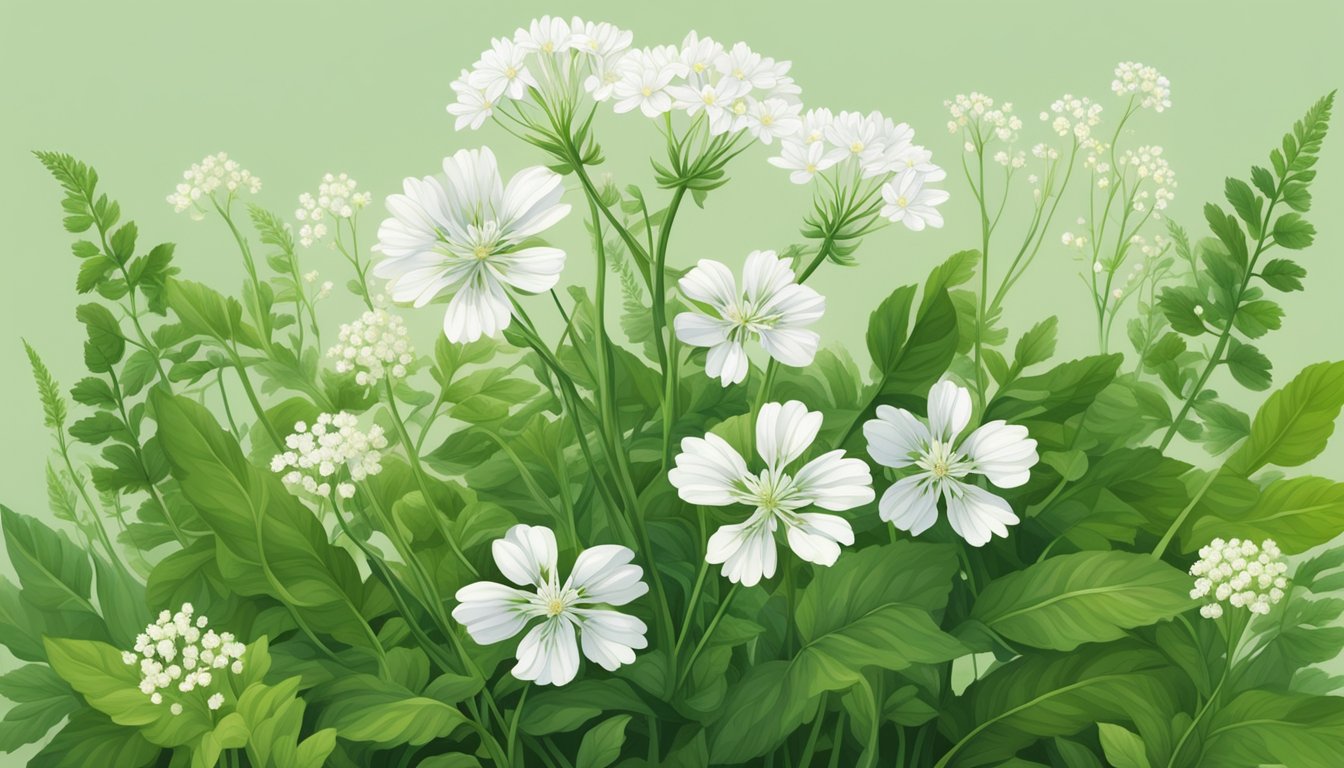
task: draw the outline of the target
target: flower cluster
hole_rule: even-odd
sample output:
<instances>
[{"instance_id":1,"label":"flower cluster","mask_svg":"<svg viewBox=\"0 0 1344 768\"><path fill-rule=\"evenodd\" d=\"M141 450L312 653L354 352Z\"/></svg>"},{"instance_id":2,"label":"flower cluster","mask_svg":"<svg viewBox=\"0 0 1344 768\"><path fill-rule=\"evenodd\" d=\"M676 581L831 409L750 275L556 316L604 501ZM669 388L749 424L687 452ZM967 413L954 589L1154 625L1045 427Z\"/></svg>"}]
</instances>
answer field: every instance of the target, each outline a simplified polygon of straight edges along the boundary
<instances>
[{"instance_id":1,"label":"flower cluster","mask_svg":"<svg viewBox=\"0 0 1344 768\"><path fill-rule=\"evenodd\" d=\"M994 99L981 93L973 92L968 95L959 94L943 103L952 117L947 124L949 133L965 132L967 138L965 148L968 152L975 151L993 139L1012 144L1023 125L1021 119L1013 114L1013 103L1006 102L996 108Z\"/></svg>"},{"instance_id":2,"label":"flower cluster","mask_svg":"<svg viewBox=\"0 0 1344 768\"><path fill-rule=\"evenodd\" d=\"M1117 162L1120 167L1118 170L1123 174L1133 173L1138 184L1146 181L1151 182L1153 189L1139 188L1135 191L1131 205L1135 211L1142 212L1150 205L1148 201L1151 197L1151 208L1155 212L1164 210L1173 198L1176 185L1175 175L1164 156L1162 147L1145 145L1133 150L1127 150Z\"/></svg>"},{"instance_id":3,"label":"flower cluster","mask_svg":"<svg viewBox=\"0 0 1344 768\"><path fill-rule=\"evenodd\" d=\"M165 701L163 692L172 688L181 693L189 693L198 688L205 689L212 685L217 675L242 673L244 668L243 655L247 647L228 632L217 633L209 628L206 615L194 616L194 607L185 602L177 613L171 614L166 609L160 613L156 622L147 626L144 632L137 636L134 651L123 652L122 659L127 666L138 666L141 674L139 688L157 706ZM206 699L209 709L218 710L224 702L223 693L215 692ZM183 710L181 702L173 702L169 709L175 716Z\"/></svg>"},{"instance_id":4,"label":"flower cluster","mask_svg":"<svg viewBox=\"0 0 1344 768\"><path fill-rule=\"evenodd\" d=\"M380 308L364 312L359 319L340 327L338 341L326 354L335 360L336 371L340 373L355 372L355 382L362 386L371 386L387 376L400 379L406 375L407 367L414 359L414 352L408 340L408 330L402 318Z\"/></svg>"},{"instance_id":5,"label":"flower cluster","mask_svg":"<svg viewBox=\"0 0 1344 768\"><path fill-rule=\"evenodd\" d=\"M1062 98L1052 103L1047 111L1042 111L1039 118L1043 121L1048 121L1052 130L1060 137L1072 136L1081 141L1089 137L1092 129L1101 122L1102 107L1085 97L1076 97L1066 93Z\"/></svg>"},{"instance_id":6,"label":"flower cluster","mask_svg":"<svg viewBox=\"0 0 1344 768\"><path fill-rule=\"evenodd\" d=\"M204 213L201 203L205 199L210 199L221 188L231 197L245 191L254 194L260 191L261 181L222 152L204 158L183 173L183 181L177 185L174 192L167 196L167 202L173 206L175 212L179 213L190 210L193 218L200 218Z\"/></svg>"},{"instance_id":7,"label":"flower cluster","mask_svg":"<svg viewBox=\"0 0 1344 768\"><path fill-rule=\"evenodd\" d=\"M1226 602L1235 607L1244 607L1254 614L1267 614L1271 606L1280 602L1285 593L1287 564L1282 561L1282 553L1274 541L1267 538L1259 547L1253 541L1234 538L1226 541L1219 538L1199 550L1200 559L1191 566L1189 573L1196 578L1194 587L1189 594L1193 600L1212 596L1214 601L1201 607L1200 612L1205 618L1218 618L1224 613L1221 603Z\"/></svg>"},{"instance_id":8,"label":"flower cluster","mask_svg":"<svg viewBox=\"0 0 1344 768\"><path fill-rule=\"evenodd\" d=\"M371 202L371 193L356 193L357 182L344 173L337 174L328 173L323 176L316 195L304 193L299 196L299 206L295 212L295 218L302 223L299 234L301 242L306 248L327 235L327 228L323 220L327 217L347 219L354 217L358 211Z\"/></svg>"},{"instance_id":9,"label":"flower cluster","mask_svg":"<svg viewBox=\"0 0 1344 768\"><path fill-rule=\"evenodd\" d=\"M692 31L685 38L680 47L664 46L633 51L619 64L619 78L613 88L615 112L629 112L637 108L648 117L656 117L676 109L695 119L702 116L712 136L745 130L766 145L799 129L801 105L798 98L800 90L788 73L792 63L762 56L743 42L737 42L730 48Z\"/></svg>"},{"instance_id":10,"label":"flower cluster","mask_svg":"<svg viewBox=\"0 0 1344 768\"><path fill-rule=\"evenodd\" d=\"M1112 92L1122 96L1129 94L1138 99L1139 107L1160 113L1171 107L1170 92L1170 81L1153 67L1136 62L1122 62L1115 68L1115 78L1112 82Z\"/></svg>"},{"instance_id":11,"label":"flower cluster","mask_svg":"<svg viewBox=\"0 0 1344 768\"><path fill-rule=\"evenodd\" d=\"M271 465L272 472L283 473L282 480L287 487L299 489L325 497L331 490L330 481L345 469L351 481L360 481L381 471L381 451L389 445L382 428L374 424L367 432L359 430L356 416L345 412L320 414L311 428L304 422L296 423L292 434L286 437L286 451L273 457ZM351 498L356 488L352 482L337 482L336 491L342 498Z\"/></svg>"}]
</instances>

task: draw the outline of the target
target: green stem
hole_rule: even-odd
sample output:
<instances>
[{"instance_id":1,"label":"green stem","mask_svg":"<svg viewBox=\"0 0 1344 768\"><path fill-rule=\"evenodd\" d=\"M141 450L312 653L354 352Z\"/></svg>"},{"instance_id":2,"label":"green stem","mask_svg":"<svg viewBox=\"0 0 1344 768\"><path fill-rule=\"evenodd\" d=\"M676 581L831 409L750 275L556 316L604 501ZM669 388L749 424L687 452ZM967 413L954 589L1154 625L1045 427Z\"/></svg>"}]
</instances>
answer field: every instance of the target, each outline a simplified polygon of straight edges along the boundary
<instances>
[{"instance_id":1,"label":"green stem","mask_svg":"<svg viewBox=\"0 0 1344 768\"><path fill-rule=\"evenodd\" d=\"M1168 528L1152 553L1153 559L1160 559L1171 541L1188 516L1209 489L1220 473L1216 469L1208 473L1207 479L1190 501Z\"/></svg>"},{"instance_id":2,"label":"green stem","mask_svg":"<svg viewBox=\"0 0 1344 768\"><path fill-rule=\"evenodd\" d=\"M712 637L714 632L720 621L726 613L740 585L735 582L722 600L699 642L694 649L685 666L678 677L674 691L680 689L689 675L697 658Z\"/></svg>"}]
</instances>

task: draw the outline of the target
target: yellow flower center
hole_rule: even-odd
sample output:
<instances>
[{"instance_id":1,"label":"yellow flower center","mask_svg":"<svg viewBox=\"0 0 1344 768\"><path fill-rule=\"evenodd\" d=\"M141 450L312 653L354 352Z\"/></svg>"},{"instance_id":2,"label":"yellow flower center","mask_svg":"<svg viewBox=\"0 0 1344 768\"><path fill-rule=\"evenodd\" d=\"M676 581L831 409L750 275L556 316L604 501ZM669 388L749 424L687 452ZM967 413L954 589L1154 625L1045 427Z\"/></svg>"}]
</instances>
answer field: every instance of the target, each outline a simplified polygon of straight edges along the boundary
<instances>
[{"instance_id":1,"label":"yellow flower center","mask_svg":"<svg viewBox=\"0 0 1344 768\"><path fill-rule=\"evenodd\" d=\"M513 79L517 74L517 70L511 66L506 68L505 73L507 79Z\"/></svg>"},{"instance_id":2,"label":"yellow flower center","mask_svg":"<svg viewBox=\"0 0 1344 768\"><path fill-rule=\"evenodd\" d=\"M554 617L563 613L566 607L564 601L558 598L552 598L547 602L546 609L546 613L548 617Z\"/></svg>"},{"instance_id":3,"label":"yellow flower center","mask_svg":"<svg viewBox=\"0 0 1344 768\"><path fill-rule=\"evenodd\" d=\"M706 68L704 62L698 62L693 65L692 69L697 73L703 73Z\"/></svg>"},{"instance_id":4,"label":"yellow flower center","mask_svg":"<svg viewBox=\"0 0 1344 768\"><path fill-rule=\"evenodd\" d=\"M479 245L474 249L473 254L476 259L483 261L490 255L490 251L485 245Z\"/></svg>"},{"instance_id":5,"label":"yellow flower center","mask_svg":"<svg viewBox=\"0 0 1344 768\"><path fill-rule=\"evenodd\" d=\"M817 172L817 166L813 163L809 163L806 167L806 171L813 174Z\"/></svg>"},{"instance_id":6,"label":"yellow flower center","mask_svg":"<svg viewBox=\"0 0 1344 768\"><path fill-rule=\"evenodd\" d=\"M541 46L541 49L547 53L552 53L554 50L554 44L548 41Z\"/></svg>"},{"instance_id":7,"label":"yellow flower center","mask_svg":"<svg viewBox=\"0 0 1344 768\"><path fill-rule=\"evenodd\" d=\"M896 203L899 207L904 208L908 206L908 201L905 196L901 196L897 198ZM946 472L946 465L942 464L943 469L944 475Z\"/></svg>"},{"instance_id":8,"label":"yellow flower center","mask_svg":"<svg viewBox=\"0 0 1344 768\"><path fill-rule=\"evenodd\" d=\"M940 479L948 476L950 473L948 465L945 460L939 460L934 462L930 470L931 474Z\"/></svg>"},{"instance_id":9,"label":"yellow flower center","mask_svg":"<svg viewBox=\"0 0 1344 768\"><path fill-rule=\"evenodd\" d=\"M711 93L706 93L702 98L703 102L707 105L713 105L716 99L715 95Z\"/></svg>"},{"instance_id":10,"label":"yellow flower center","mask_svg":"<svg viewBox=\"0 0 1344 768\"><path fill-rule=\"evenodd\" d=\"M641 89L642 95L646 97L651 96L652 90L650 86L646 86Z\"/></svg>"},{"instance_id":11,"label":"yellow flower center","mask_svg":"<svg viewBox=\"0 0 1344 768\"><path fill-rule=\"evenodd\" d=\"M861 153L864 149L864 144L860 141L855 140L850 146L851 152L855 154Z\"/></svg>"},{"instance_id":12,"label":"yellow flower center","mask_svg":"<svg viewBox=\"0 0 1344 768\"><path fill-rule=\"evenodd\" d=\"M773 117L769 114L762 116L760 121L763 126L765 126L773 124Z\"/></svg>"}]
</instances>

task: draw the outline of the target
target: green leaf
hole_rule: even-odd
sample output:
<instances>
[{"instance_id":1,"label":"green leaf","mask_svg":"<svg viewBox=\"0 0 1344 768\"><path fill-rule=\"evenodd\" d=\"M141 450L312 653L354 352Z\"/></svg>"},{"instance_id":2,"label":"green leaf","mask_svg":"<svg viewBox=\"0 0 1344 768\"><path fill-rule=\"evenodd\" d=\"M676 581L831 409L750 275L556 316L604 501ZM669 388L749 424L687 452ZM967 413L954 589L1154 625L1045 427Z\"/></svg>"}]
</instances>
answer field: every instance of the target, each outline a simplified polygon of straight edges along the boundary
<instances>
[{"instance_id":1,"label":"green leaf","mask_svg":"<svg viewBox=\"0 0 1344 768\"><path fill-rule=\"evenodd\" d=\"M71 390L71 397L80 404L98 407L113 407L117 403L109 385L104 379L96 377L87 377L80 380Z\"/></svg>"},{"instance_id":2,"label":"green leaf","mask_svg":"<svg viewBox=\"0 0 1344 768\"><path fill-rule=\"evenodd\" d=\"M167 305L177 315L183 326L194 334L209 336L219 340L232 340L241 324L242 307L236 299L228 298L202 284L186 280L172 279L165 284L165 294Z\"/></svg>"},{"instance_id":3,"label":"green leaf","mask_svg":"<svg viewBox=\"0 0 1344 768\"><path fill-rule=\"evenodd\" d=\"M1052 316L1035 325L1021 336L1015 348L1013 368L1017 371L1047 361L1055 353L1058 322L1057 316Z\"/></svg>"},{"instance_id":4,"label":"green leaf","mask_svg":"<svg viewBox=\"0 0 1344 768\"><path fill-rule=\"evenodd\" d=\"M614 678L598 679L589 678L576 681L559 690L550 691L531 697L521 716L520 728L525 733L536 736L573 731L604 712L622 711L648 715L652 713L626 681Z\"/></svg>"},{"instance_id":5,"label":"green leaf","mask_svg":"<svg viewBox=\"0 0 1344 768\"><path fill-rule=\"evenodd\" d=\"M69 434L77 440L92 445L98 445L109 439L113 439L119 442L131 442L135 439L120 418L107 411L98 411L91 416L81 419L70 426Z\"/></svg>"},{"instance_id":6,"label":"green leaf","mask_svg":"<svg viewBox=\"0 0 1344 768\"><path fill-rule=\"evenodd\" d=\"M1297 213L1288 213L1278 217L1273 226L1273 236L1276 244L1289 249L1304 249L1313 243L1316 231L1314 227Z\"/></svg>"},{"instance_id":7,"label":"green leaf","mask_svg":"<svg viewBox=\"0 0 1344 768\"><path fill-rule=\"evenodd\" d=\"M1190 579L1182 572L1150 556L1116 551L1091 551L1052 557L989 583L979 594L970 616L1012 641L1040 648L1069 651L1084 643L1110 641L1124 637L1128 629L1150 625L1188 610L1195 604L1189 599Z\"/></svg>"},{"instance_id":8,"label":"green leaf","mask_svg":"<svg viewBox=\"0 0 1344 768\"><path fill-rule=\"evenodd\" d=\"M0 676L0 695L14 703L0 723L0 752L10 753L24 745L38 741L63 720L82 708L82 704L74 695L72 690L47 665L29 664Z\"/></svg>"},{"instance_id":9,"label":"green leaf","mask_svg":"<svg viewBox=\"0 0 1344 768\"><path fill-rule=\"evenodd\" d=\"M84 346L85 364L89 371L95 373L106 373L121 360L125 349L125 341L116 318L106 306L90 303L81 305L76 309L76 318L86 327L87 339Z\"/></svg>"},{"instance_id":10,"label":"green leaf","mask_svg":"<svg viewBox=\"0 0 1344 768\"><path fill-rule=\"evenodd\" d=\"M1192 286L1165 287L1158 296L1158 307L1176 332L1188 336L1199 336L1209 331L1202 318L1201 314L1205 298L1202 291Z\"/></svg>"},{"instance_id":11,"label":"green leaf","mask_svg":"<svg viewBox=\"0 0 1344 768\"><path fill-rule=\"evenodd\" d=\"M1003 419L1013 423L1033 420L1061 423L1071 417L1088 409L1096 398L1115 378L1124 356L1118 354L1087 357L1065 362L1041 374L1019 379L995 395L986 410L984 421Z\"/></svg>"},{"instance_id":12,"label":"green leaf","mask_svg":"<svg viewBox=\"0 0 1344 768\"><path fill-rule=\"evenodd\" d=\"M1282 308L1275 302L1268 300L1258 300L1240 305L1234 318L1236 329L1249 338L1258 338L1271 330L1278 330L1281 326L1284 313Z\"/></svg>"},{"instance_id":13,"label":"green leaf","mask_svg":"<svg viewBox=\"0 0 1344 768\"><path fill-rule=\"evenodd\" d=\"M629 715L618 715L601 723L584 734L575 762L575 768L606 768L614 763L618 759L625 740L625 729L631 718Z\"/></svg>"},{"instance_id":14,"label":"green leaf","mask_svg":"<svg viewBox=\"0 0 1344 768\"><path fill-rule=\"evenodd\" d=\"M1319 696L1252 690L1241 694L1214 714L1203 747L1201 765L1243 765L1284 763L1305 766L1325 766L1337 764L1344 749L1344 697Z\"/></svg>"},{"instance_id":15,"label":"green leaf","mask_svg":"<svg viewBox=\"0 0 1344 768\"><path fill-rule=\"evenodd\" d=\"M1250 433L1250 417L1244 413L1216 400L1195 401L1194 409L1203 422L1204 430L1200 438L1207 450L1216 455L1234 446Z\"/></svg>"},{"instance_id":16,"label":"green leaf","mask_svg":"<svg viewBox=\"0 0 1344 768\"><path fill-rule=\"evenodd\" d=\"M1122 726L1109 723L1098 723L1099 738L1107 759L1114 768L1151 768L1141 737Z\"/></svg>"},{"instance_id":17,"label":"green leaf","mask_svg":"<svg viewBox=\"0 0 1344 768\"><path fill-rule=\"evenodd\" d=\"M59 385L34 348L24 341L24 347L28 357L43 409L43 425L50 429L58 430L63 428L68 415L67 405L61 394Z\"/></svg>"},{"instance_id":18,"label":"green leaf","mask_svg":"<svg viewBox=\"0 0 1344 768\"><path fill-rule=\"evenodd\" d=\"M6 549L11 563L22 585L24 600L48 610L80 611L97 615L89 601L92 572L88 556L62 532L55 531L33 518L21 515L0 504L0 518L2 522Z\"/></svg>"},{"instance_id":19,"label":"green leaf","mask_svg":"<svg viewBox=\"0 0 1344 768\"><path fill-rule=\"evenodd\" d=\"M161 751L132 728L122 727L99 712L87 709L76 714L28 764L29 768L67 768L99 765L136 767L154 765Z\"/></svg>"},{"instance_id":20,"label":"green leaf","mask_svg":"<svg viewBox=\"0 0 1344 768\"><path fill-rule=\"evenodd\" d=\"M1344 528L1344 485L1322 477L1307 476L1276 480L1265 487L1254 505L1240 512L1220 506L1213 509L1223 514L1201 516L1195 524L1192 540L1207 540L1217 537L1242 537L1258 541L1271 537L1287 554L1297 554L1333 540Z\"/></svg>"},{"instance_id":21,"label":"green leaf","mask_svg":"<svg viewBox=\"0 0 1344 768\"><path fill-rule=\"evenodd\" d=\"M1225 181L1225 197L1245 224L1252 237L1259 237L1262 215L1263 199L1257 196L1245 182L1229 177Z\"/></svg>"},{"instance_id":22,"label":"green leaf","mask_svg":"<svg viewBox=\"0 0 1344 768\"><path fill-rule=\"evenodd\" d=\"M1272 382L1270 361L1260 350L1252 345L1240 343L1234 339L1229 339L1229 347L1225 360L1231 374L1236 381L1251 390L1260 391L1267 389Z\"/></svg>"},{"instance_id":23,"label":"green leaf","mask_svg":"<svg viewBox=\"0 0 1344 768\"><path fill-rule=\"evenodd\" d=\"M1295 262L1289 259L1271 259L1265 263L1260 272L1260 277L1270 286L1280 291L1286 292L1303 290L1302 279L1306 277L1307 271Z\"/></svg>"},{"instance_id":24,"label":"green leaf","mask_svg":"<svg viewBox=\"0 0 1344 768\"><path fill-rule=\"evenodd\" d=\"M1227 470L1248 476L1268 464L1285 467L1298 466L1320 454L1334 430L1334 425L1344 404L1344 362L1314 364L1305 368L1283 388L1270 395L1258 411L1252 424L1250 437L1226 463Z\"/></svg>"},{"instance_id":25,"label":"green leaf","mask_svg":"<svg viewBox=\"0 0 1344 768\"><path fill-rule=\"evenodd\" d=\"M108 255L118 263L124 265L130 260L134 253L138 230L134 222L128 222L112 233L109 242L109 251Z\"/></svg>"},{"instance_id":26,"label":"green leaf","mask_svg":"<svg viewBox=\"0 0 1344 768\"><path fill-rule=\"evenodd\" d=\"M419 696L393 682L371 675L357 673L320 686L311 693L312 699L326 702L318 717L318 727L334 728L342 739L375 744L387 749L401 744L422 745L434 739L447 737L468 722L458 710L438 700Z\"/></svg>"}]
</instances>

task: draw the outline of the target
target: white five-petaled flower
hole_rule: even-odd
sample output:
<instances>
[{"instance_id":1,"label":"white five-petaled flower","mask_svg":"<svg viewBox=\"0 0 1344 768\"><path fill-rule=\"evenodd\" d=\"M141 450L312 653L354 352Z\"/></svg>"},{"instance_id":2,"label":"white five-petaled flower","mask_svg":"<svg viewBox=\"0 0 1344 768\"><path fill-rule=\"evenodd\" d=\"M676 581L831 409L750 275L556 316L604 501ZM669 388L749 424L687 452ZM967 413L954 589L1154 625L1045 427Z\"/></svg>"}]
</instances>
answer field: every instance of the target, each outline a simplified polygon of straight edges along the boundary
<instances>
[{"instance_id":1,"label":"white five-petaled flower","mask_svg":"<svg viewBox=\"0 0 1344 768\"><path fill-rule=\"evenodd\" d=\"M563 191L561 176L538 165L520 170L505 186L501 181L495 156L487 146L477 150L462 150L443 161L443 177L409 178L404 181L404 194L388 196L387 205L391 216L379 226L377 249L385 256L374 269L375 275L388 279L392 299L420 307L441 296L450 295L443 331L451 342L468 342L496 334L509 325L512 313L507 288L538 294L557 284L566 253L558 248L542 246L521 247L522 242L539 234L567 215L571 206L560 202Z\"/></svg>"},{"instance_id":2,"label":"white five-petaled flower","mask_svg":"<svg viewBox=\"0 0 1344 768\"><path fill-rule=\"evenodd\" d=\"M580 552L568 580L561 581L557 572L557 546L553 531L547 527L516 525L492 545L494 558L503 576L521 588L492 582L477 582L459 589L455 596L459 603L452 616L464 625L474 641L485 646L517 636L533 619L542 619L521 639L516 652L517 665L511 671L515 677L542 685L566 685L578 673L580 647L585 657L610 671L635 660L635 650L647 647L645 623L611 608L627 604L646 593L649 587L642 581L642 568L631 563L634 553L621 545L598 545Z\"/></svg>"},{"instance_id":3,"label":"white five-petaled flower","mask_svg":"<svg viewBox=\"0 0 1344 768\"><path fill-rule=\"evenodd\" d=\"M714 506L741 504L754 507L754 512L742 523L722 526L708 541L706 562L723 565L722 573L728 580L750 587L774 575L777 563L775 532L783 526L790 549L803 560L826 566L834 565L840 553L840 546L853 544L853 532L848 520L838 515L802 511L813 506L832 511L844 511L873 501L869 467L861 459L845 458L843 450L834 450L811 460L791 474L787 470L813 443L822 425L822 413L809 411L800 401L766 403L759 410L755 432L756 449L766 466L760 473L750 471L743 457L724 439L711 433L702 438L686 437L668 478L686 503Z\"/></svg>"},{"instance_id":4,"label":"white five-petaled flower","mask_svg":"<svg viewBox=\"0 0 1344 768\"><path fill-rule=\"evenodd\" d=\"M943 217L936 207L949 199L949 193L945 190L924 186L931 177L911 167L902 171L882 188L884 203L880 214L891 221L901 223L913 231L921 231L927 226L938 228L943 227Z\"/></svg>"},{"instance_id":5,"label":"white five-petaled flower","mask_svg":"<svg viewBox=\"0 0 1344 768\"><path fill-rule=\"evenodd\" d=\"M537 87L537 82L528 70L526 62L528 51L509 38L493 39L491 49L484 52L466 79L470 85L483 91L487 100L497 101L502 97L515 100L523 97L529 87Z\"/></svg>"},{"instance_id":6,"label":"white five-petaled flower","mask_svg":"<svg viewBox=\"0 0 1344 768\"><path fill-rule=\"evenodd\" d=\"M825 143L818 141L804 143L797 141L782 141L780 149L781 155L768 158L769 164L791 171L790 181L795 184L807 184L818 173L824 171L836 163L835 159L827 155Z\"/></svg>"},{"instance_id":7,"label":"white five-petaled flower","mask_svg":"<svg viewBox=\"0 0 1344 768\"><path fill-rule=\"evenodd\" d=\"M825 311L825 299L812 288L794 282L794 271L772 251L751 251L744 265L742 285L739 289L730 270L720 262L703 259L678 282L688 299L705 306L707 311L684 312L675 316L674 325L678 339L688 345L709 348L705 368L709 376L719 378L723 386L742 382L750 368L744 343L755 336L767 354L784 365L799 367L811 364L817 349L820 335L806 328L820 318Z\"/></svg>"},{"instance_id":8,"label":"white five-petaled flower","mask_svg":"<svg viewBox=\"0 0 1344 768\"><path fill-rule=\"evenodd\" d=\"M959 443L955 440L968 424L973 410L969 391L947 380L934 385L928 397L928 427L906 410L879 405L876 418L863 425L870 456L881 465L894 468L916 467L916 472L895 482L883 495L879 503L880 517L916 537L934 524L938 516L937 501L941 494L952 529L972 546L983 546L995 535L1007 537L1007 526L1020 522L1006 500L967 481L968 474L981 474L999 488L1016 488L1028 482L1030 470L1037 462L1036 441L1028 437L1027 428L997 420L983 424Z\"/></svg>"}]
</instances>

